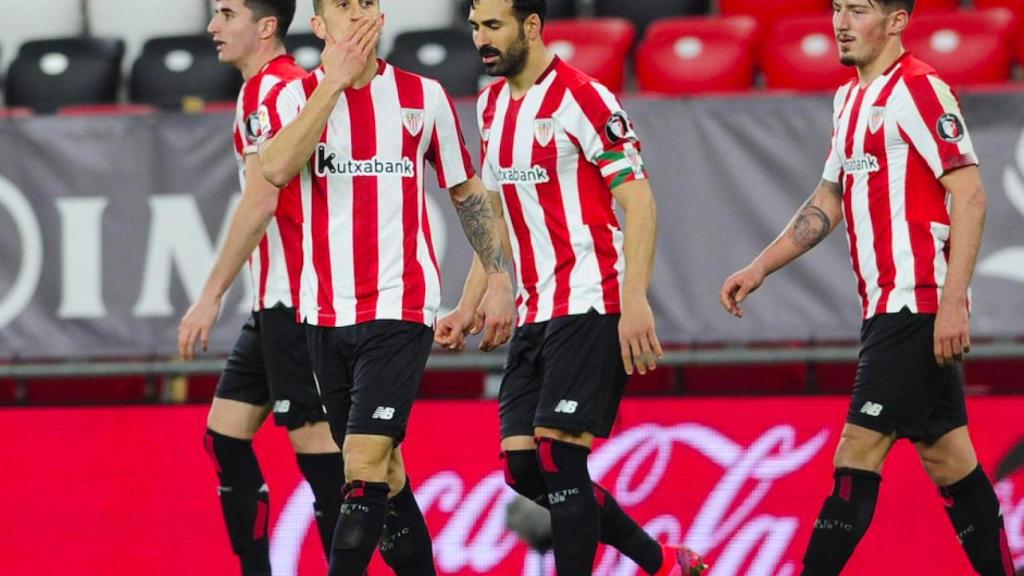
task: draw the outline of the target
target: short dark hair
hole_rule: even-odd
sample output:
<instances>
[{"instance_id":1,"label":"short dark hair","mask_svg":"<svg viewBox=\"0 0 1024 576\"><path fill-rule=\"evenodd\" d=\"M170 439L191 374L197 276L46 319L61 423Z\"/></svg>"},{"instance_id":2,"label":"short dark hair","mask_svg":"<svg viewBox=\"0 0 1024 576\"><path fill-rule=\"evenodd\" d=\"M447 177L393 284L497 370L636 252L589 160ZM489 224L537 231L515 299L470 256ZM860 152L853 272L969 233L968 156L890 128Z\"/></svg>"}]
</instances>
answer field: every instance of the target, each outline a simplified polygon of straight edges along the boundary
<instances>
[{"instance_id":1,"label":"short dark hair","mask_svg":"<svg viewBox=\"0 0 1024 576\"><path fill-rule=\"evenodd\" d=\"M517 20L522 24L531 14L537 14L543 27L546 17L547 0L504 0L506 3L511 4ZM480 0L472 0L472 5L476 6Z\"/></svg>"},{"instance_id":2,"label":"short dark hair","mask_svg":"<svg viewBox=\"0 0 1024 576\"><path fill-rule=\"evenodd\" d=\"M891 11L897 9L905 9L908 13L912 13L914 9L915 0L873 0L876 2L887 11Z\"/></svg>"},{"instance_id":3,"label":"short dark hair","mask_svg":"<svg viewBox=\"0 0 1024 576\"><path fill-rule=\"evenodd\" d=\"M296 8L296 4L295 0L244 0L244 4L253 14L254 19L259 19L267 17L274 17L278 20L277 35L280 40L284 39L293 21Z\"/></svg>"},{"instance_id":4,"label":"short dark hair","mask_svg":"<svg viewBox=\"0 0 1024 576\"><path fill-rule=\"evenodd\" d=\"M323 6L323 0L313 0L314 13L318 15L322 14ZM378 5L380 4L380 0L378 0Z\"/></svg>"}]
</instances>

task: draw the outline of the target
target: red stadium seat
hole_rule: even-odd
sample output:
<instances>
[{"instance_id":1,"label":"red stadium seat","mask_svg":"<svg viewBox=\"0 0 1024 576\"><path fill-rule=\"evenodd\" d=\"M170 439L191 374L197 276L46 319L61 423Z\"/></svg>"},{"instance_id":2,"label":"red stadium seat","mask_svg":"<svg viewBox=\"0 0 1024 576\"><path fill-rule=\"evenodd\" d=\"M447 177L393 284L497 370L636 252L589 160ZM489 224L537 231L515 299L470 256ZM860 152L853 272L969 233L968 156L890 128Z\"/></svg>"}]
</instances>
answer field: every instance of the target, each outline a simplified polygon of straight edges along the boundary
<instances>
[{"instance_id":1,"label":"red stadium seat","mask_svg":"<svg viewBox=\"0 0 1024 576\"><path fill-rule=\"evenodd\" d=\"M759 32L757 21L748 16L707 18L677 18L659 21L651 26L637 51L636 68L640 89L650 92L668 94L679 94L749 89L753 83L755 64L754 54Z\"/></svg>"},{"instance_id":2,"label":"red stadium seat","mask_svg":"<svg viewBox=\"0 0 1024 576\"><path fill-rule=\"evenodd\" d=\"M790 17L828 13L831 9L831 2L827 0L785 0L781 1L751 0L719 0L720 13L725 16L738 15L746 15L751 16L758 20L763 26L768 27L777 20Z\"/></svg>"},{"instance_id":3,"label":"red stadium seat","mask_svg":"<svg viewBox=\"0 0 1024 576\"><path fill-rule=\"evenodd\" d=\"M1010 78L1012 70L1012 52L1011 41L1015 23L1012 13L1005 9L995 9L942 12L927 12L914 16L904 36L905 46L920 59L929 64L949 83L955 85L1005 82Z\"/></svg>"},{"instance_id":4,"label":"red stadium seat","mask_svg":"<svg viewBox=\"0 0 1024 576\"><path fill-rule=\"evenodd\" d=\"M623 91L626 59L635 39L635 27L628 20L617 18L594 18L592 19L558 20L546 23L543 32L544 38L549 48L568 63L596 79L614 92Z\"/></svg>"},{"instance_id":5,"label":"red stadium seat","mask_svg":"<svg viewBox=\"0 0 1024 576\"><path fill-rule=\"evenodd\" d=\"M831 18L827 16L783 18L773 25L762 44L759 60L765 76L766 86L773 89L786 89L802 91L833 91L856 74L855 69L840 64Z\"/></svg>"},{"instance_id":6,"label":"red stadium seat","mask_svg":"<svg viewBox=\"0 0 1024 576\"><path fill-rule=\"evenodd\" d=\"M943 11L956 10L960 4L959 0L916 0L915 4L914 13L915 15L923 12L936 11Z\"/></svg>"},{"instance_id":7,"label":"red stadium seat","mask_svg":"<svg viewBox=\"0 0 1024 576\"><path fill-rule=\"evenodd\" d=\"M155 113L159 110L153 106L138 104L97 104L93 105L89 105L67 106L59 108L57 111L59 115L68 116L109 116L113 115L122 116L127 116L146 115Z\"/></svg>"},{"instance_id":8,"label":"red stadium seat","mask_svg":"<svg viewBox=\"0 0 1024 576\"><path fill-rule=\"evenodd\" d=\"M1000 8L1005 8L1010 10L1015 16L1017 25L1015 33L1015 39L1013 43L1014 55L1018 62L1024 63L1024 0L974 0L974 4L977 9Z\"/></svg>"}]
</instances>

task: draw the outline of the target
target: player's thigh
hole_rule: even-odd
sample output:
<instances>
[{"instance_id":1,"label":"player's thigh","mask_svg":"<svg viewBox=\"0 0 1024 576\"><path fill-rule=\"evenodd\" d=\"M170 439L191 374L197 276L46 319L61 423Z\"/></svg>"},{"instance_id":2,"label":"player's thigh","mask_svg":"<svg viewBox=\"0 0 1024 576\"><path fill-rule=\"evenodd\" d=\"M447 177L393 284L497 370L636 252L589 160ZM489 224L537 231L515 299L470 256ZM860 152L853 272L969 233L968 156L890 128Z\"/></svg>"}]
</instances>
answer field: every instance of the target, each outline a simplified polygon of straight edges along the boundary
<instances>
[{"instance_id":1,"label":"player's thigh","mask_svg":"<svg viewBox=\"0 0 1024 576\"><path fill-rule=\"evenodd\" d=\"M615 421L627 379L621 360L618 332L619 315L603 315L592 310L586 314L558 318L549 323L542 351L543 379L542 388L534 420L535 426L540 434L588 446L594 437L608 437Z\"/></svg>"},{"instance_id":2,"label":"player's thigh","mask_svg":"<svg viewBox=\"0 0 1024 576\"><path fill-rule=\"evenodd\" d=\"M347 434L354 434L391 437L396 445L404 439L414 401L417 396L433 340L432 329L422 324L398 321L382 320L356 326L357 341L353 357L353 381Z\"/></svg>"},{"instance_id":3,"label":"player's thigh","mask_svg":"<svg viewBox=\"0 0 1024 576\"><path fill-rule=\"evenodd\" d=\"M207 427L216 433L236 439L251 440L268 415L271 407L267 404L261 405L255 405L244 402L215 397L211 405L207 420Z\"/></svg>"},{"instance_id":4,"label":"player's thigh","mask_svg":"<svg viewBox=\"0 0 1024 576\"><path fill-rule=\"evenodd\" d=\"M325 421L313 423L307 423L298 428L288 430L289 439L295 451L300 454L324 454L341 452L332 434L329 424Z\"/></svg>"},{"instance_id":5,"label":"player's thigh","mask_svg":"<svg viewBox=\"0 0 1024 576\"><path fill-rule=\"evenodd\" d=\"M216 432L236 438L251 439L268 414L270 398L266 368L261 343L261 326L258 318L254 313L242 328L219 379L207 421L208 427Z\"/></svg>"},{"instance_id":6,"label":"player's thigh","mask_svg":"<svg viewBox=\"0 0 1024 576\"><path fill-rule=\"evenodd\" d=\"M537 323L521 326L516 329L510 342L498 398L499 402L499 413L502 444L502 450L524 450L533 449L534 419L540 395L543 378L540 353L543 345L546 323Z\"/></svg>"},{"instance_id":7,"label":"player's thigh","mask_svg":"<svg viewBox=\"0 0 1024 576\"><path fill-rule=\"evenodd\" d=\"M346 435L342 451L345 468L346 481L388 482L389 478L388 472L391 458L391 454L395 446L393 437L388 436L350 433Z\"/></svg>"},{"instance_id":8,"label":"player's thigh","mask_svg":"<svg viewBox=\"0 0 1024 576\"><path fill-rule=\"evenodd\" d=\"M925 469L929 476L937 486L947 486L955 483L970 474L978 465L977 457L967 427L962 426L947 433L933 442L918 441L915 445Z\"/></svg>"},{"instance_id":9,"label":"player's thigh","mask_svg":"<svg viewBox=\"0 0 1024 576\"><path fill-rule=\"evenodd\" d=\"M314 377L314 384L318 392L329 423L331 432L339 446L343 444L351 408L351 394L353 383L351 366L352 352L351 340L354 333L352 327L341 328L312 326L305 326L306 340Z\"/></svg>"},{"instance_id":10,"label":"player's thigh","mask_svg":"<svg viewBox=\"0 0 1024 576\"><path fill-rule=\"evenodd\" d=\"M853 424L848 423L844 425L834 457L834 467L839 468L850 468L880 473L886 457L897 439L895 432L888 434L883 434L876 431Z\"/></svg>"},{"instance_id":11,"label":"player's thigh","mask_svg":"<svg viewBox=\"0 0 1024 576\"><path fill-rule=\"evenodd\" d=\"M273 406L275 424L285 427L290 431L305 427L309 425L327 421L327 414L315 379L306 336L306 327L296 322L294 309L276 307L259 312L262 350L267 372L267 379Z\"/></svg>"}]
</instances>

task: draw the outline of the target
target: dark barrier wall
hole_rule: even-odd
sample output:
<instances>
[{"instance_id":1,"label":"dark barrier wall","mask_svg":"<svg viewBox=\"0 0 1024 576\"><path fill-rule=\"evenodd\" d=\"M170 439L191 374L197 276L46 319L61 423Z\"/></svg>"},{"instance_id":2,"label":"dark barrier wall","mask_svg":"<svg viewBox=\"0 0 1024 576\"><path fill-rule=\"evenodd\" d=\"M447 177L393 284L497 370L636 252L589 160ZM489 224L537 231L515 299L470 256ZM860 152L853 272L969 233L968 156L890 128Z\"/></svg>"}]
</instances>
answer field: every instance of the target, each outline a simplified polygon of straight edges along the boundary
<instances>
[{"instance_id":1,"label":"dark barrier wall","mask_svg":"<svg viewBox=\"0 0 1024 576\"><path fill-rule=\"evenodd\" d=\"M0 358L23 358L173 355L177 321L200 289L227 228L228 215L238 196L236 168L230 145L231 114L192 116L166 114L140 117L45 117L0 121ZM856 339L860 310L844 233L836 233L811 254L772 279L747 305L747 317L740 322L726 315L717 303L719 286L728 274L745 264L778 233L819 180L830 133L831 98L818 96L625 101L642 138L661 213L658 260L651 295L662 340L679 343L732 341ZM974 337L1024 336L1024 97L1011 93L969 94L963 99L967 122L981 159L990 198L988 226L974 286ZM445 193L433 191L431 212L444 278L444 305L455 304L471 255ZM231 293L212 344L214 352L227 352L251 299L245 281ZM472 101L458 105L470 150L478 150Z\"/></svg>"}]
</instances>

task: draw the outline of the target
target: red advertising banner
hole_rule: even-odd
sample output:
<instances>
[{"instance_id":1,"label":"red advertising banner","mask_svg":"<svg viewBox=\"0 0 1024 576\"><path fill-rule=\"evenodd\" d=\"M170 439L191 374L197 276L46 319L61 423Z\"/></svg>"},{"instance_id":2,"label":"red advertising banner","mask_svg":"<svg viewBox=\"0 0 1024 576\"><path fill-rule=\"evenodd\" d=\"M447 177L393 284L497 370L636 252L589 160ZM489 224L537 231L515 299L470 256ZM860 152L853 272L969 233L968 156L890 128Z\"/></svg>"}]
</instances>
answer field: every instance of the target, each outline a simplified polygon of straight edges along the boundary
<instances>
[{"instance_id":1,"label":"red advertising banner","mask_svg":"<svg viewBox=\"0 0 1024 576\"><path fill-rule=\"evenodd\" d=\"M238 573L220 516L215 474L201 446L206 408L190 406L87 409L0 409L0 572L6 576L65 574L95 575L200 576ZM706 553L712 576L795 576L818 509L831 487L831 460L846 409L845 398L738 398L706 399L631 399L624 402L614 437L594 448L590 471L652 535L674 543L682 541ZM496 403L485 401L420 402L403 448L418 499L433 533L438 570L445 575L551 575L551 562L527 550L504 525L505 506L514 495L505 487L499 465ZM911 445L899 443L885 466L878 513L845 574L959 576L971 573L935 490L922 469ZM267 427L255 442L271 492L274 576L323 574L326 568L313 524L312 495L299 474L284 431ZM1024 398L979 398L970 400L972 431L981 461L991 475L1007 454L1024 439ZM1024 568L1024 473L1018 473L996 483L1015 560ZM619 576L639 574L637 568L610 550L600 551L593 574ZM370 576L391 574L377 558Z\"/></svg>"}]
</instances>

